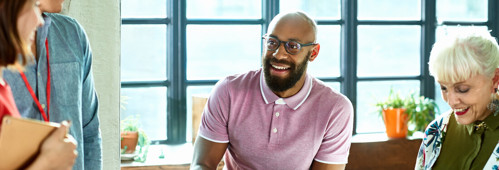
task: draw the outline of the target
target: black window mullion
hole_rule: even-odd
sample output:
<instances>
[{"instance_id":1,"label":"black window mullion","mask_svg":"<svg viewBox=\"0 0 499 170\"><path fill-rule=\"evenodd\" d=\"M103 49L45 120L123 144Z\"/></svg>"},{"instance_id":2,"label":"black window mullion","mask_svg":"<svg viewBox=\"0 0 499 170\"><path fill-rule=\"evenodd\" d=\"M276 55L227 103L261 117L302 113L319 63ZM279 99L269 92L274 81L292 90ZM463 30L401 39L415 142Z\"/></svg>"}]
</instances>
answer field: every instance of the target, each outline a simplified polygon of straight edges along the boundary
<instances>
[{"instance_id":1,"label":"black window mullion","mask_svg":"<svg viewBox=\"0 0 499 170\"><path fill-rule=\"evenodd\" d=\"M132 88L149 87L168 87L170 83L169 81L122 81L121 84L121 88Z\"/></svg>"},{"instance_id":2,"label":"black window mullion","mask_svg":"<svg viewBox=\"0 0 499 170\"><path fill-rule=\"evenodd\" d=\"M483 22L469 21L443 21L439 24L441 25L456 26L482 26L487 25L487 22Z\"/></svg>"},{"instance_id":3,"label":"black window mullion","mask_svg":"<svg viewBox=\"0 0 499 170\"><path fill-rule=\"evenodd\" d=\"M262 33L264 34L267 32L268 26L273 18L274 17L278 14L279 10L279 1L277 0L262 0L262 20L263 18ZM263 41L262 42L263 44Z\"/></svg>"},{"instance_id":4,"label":"black window mullion","mask_svg":"<svg viewBox=\"0 0 499 170\"><path fill-rule=\"evenodd\" d=\"M436 20L436 0L423 0L422 3L421 10L423 24L421 27L421 52L420 57L421 55L420 71L422 75L420 86L420 95L424 95L426 97L434 99L435 97L435 81L433 77L429 73L428 65L431 49L435 40L435 33L437 21Z\"/></svg>"},{"instance_id":5,"label":"black window mullion","mask_svg":"<svg viewBox=\"0 0 499 170\"><path fill-rule=\"evenodd\" d=\"M122 25L131 24L137 25L140 24L168 24L170 22L169 18L126 18L122 19Z\"/></svg>"},{"instance_id":6,"label":"black window mullion","mask_svg":"<svg viewBox=\"0 0 499 170\"><path fill-rule=\"evenodd\" d=\"M496 11L499 10L499 2L496 0L488 0L488 20L487 25L489 30L493 30L491 31L491 35L497 38L499 38L499 13Z\"/></svg>"},{"instance_id":7,"label":"black window mullion","mask_svg":"<svg viewBox=\"0 0 499 170\"><path fill-rule=\"evenodd\" d=\"M340 60L341 76L344 77L344 80L340 87L341 87L341 91L345 96L349 98L353 105L354 111L356 108L357 78L357 24L357 0L342 0L341 5L341 14L344 21L341 31L341 51ZM356 123L357 115L356 111L355 111L353 123L353 134L357 133L356 132Z\"/></svg>"},{"instance_id":8,"label":"black window mullion","mask_svg":"<svg viewBox=\"0 0 499 170\"><path fill-rule=\"evenodd\" d=\"M220 80L187 80L187 86L213 86Z\"/></svg>"},{"instance_id":9,"label":"black window mullion","mask_svg":"<svg viewBox=\"0 0 499 170\"><path fill-rule=\"evenodd\" d=\"M186 64L185 45L186 38L185 34L186 28L186 1L169 0L168 3L170 8L168 16L171 16L171 26L168 30L168 46L170 47L167 56L168 65L167 70L167 74L170 81L170 86L167 91L167 137L166 144L177 144L186 142L186 87Z\"/></svg>"},{"instance_id":10,"label":"black window mullion","mask_svg":"<svg viewBox=\"0 0 499 170\"><path fill-rule=\"evenodd\" d=\"M389 81L406 80L420 80L421 78L421 76L389 76L391 77L386 76L384 77L359 77L358 76L357 81Z\"/></svg>"},{"instance_id":11,"label":"black window mullion","mask_svg":"<svg viewBox=\"0 0 499 170\"><path fill-rule=\"evenodd\" d=\"M361 20L356 22L360 25L421 25L421 21L396 21L374 20Z\"/></svg>"},{"instance_id":12,"label":"black window mullion","mask_svg":"<svg viewBox=\"0 0 499 170\"><path fill-rule=\"evenodd\" d=\"M264 20L260 19L245 19L241 20L237 19L197 19L188 19L186 24L202 24L221 25L243 25L258 24L262 24Z\"/></svg>"}]
</instances>

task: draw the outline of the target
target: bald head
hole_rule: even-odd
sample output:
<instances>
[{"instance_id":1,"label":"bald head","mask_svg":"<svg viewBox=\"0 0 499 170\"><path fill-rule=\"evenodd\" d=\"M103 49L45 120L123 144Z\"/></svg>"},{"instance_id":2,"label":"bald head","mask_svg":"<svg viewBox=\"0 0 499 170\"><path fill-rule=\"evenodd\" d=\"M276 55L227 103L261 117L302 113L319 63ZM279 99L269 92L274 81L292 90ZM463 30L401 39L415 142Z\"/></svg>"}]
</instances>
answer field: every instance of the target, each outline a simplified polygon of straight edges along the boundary
<instances>
[{"instance_id":1,"label":"bald head","mask_svg":"<svg viewBox=\"0 0 499 170\"><path fill-rule=\"evenodd\" d=\"M272 33L276 26L280 23L286 22L287 23L291 23L291 25L300 25L305 24L309 27L310 31L310 35L311 33L313 37L313 42L315 42L317 38L317 25L315 21L307 14L305 12L299 11L292 11L294 12L289 12L281 13L275 16L270 23L268 28L267 31L268 34Z\"/></svg>"}]
</instances>

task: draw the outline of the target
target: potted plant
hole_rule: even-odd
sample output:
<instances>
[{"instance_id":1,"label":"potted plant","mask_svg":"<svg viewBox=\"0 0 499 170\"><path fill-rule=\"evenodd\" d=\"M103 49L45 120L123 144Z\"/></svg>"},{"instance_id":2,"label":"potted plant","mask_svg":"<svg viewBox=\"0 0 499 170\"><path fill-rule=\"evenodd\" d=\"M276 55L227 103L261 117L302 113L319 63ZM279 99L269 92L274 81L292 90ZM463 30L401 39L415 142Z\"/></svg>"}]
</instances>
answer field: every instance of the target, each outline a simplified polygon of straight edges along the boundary
<instances>
[{"instance_id":1,"label":"potted plant","mask_svg":"<svg viewBox=\"0 0 499 170\"><path fill-rule=\"evenodd\" d=\"M408 126L407 127L409 115L406 113L405 104L405 100L400 97L399 93L394 94L393 89L391 89L388 98L384 101L379 102L375 105L379 108L379 112L382 117L385 124L386 129L386 133L389 138L404 138L407 136Z\"/></svg>"},{"instance_id":2,"label":"potted plant","mask_svg":"<svg viewBox=\"0 0 499 170\"><path fill-rule=\"evenodd\" d=\"M121 138L121 145L122 153L130 154L135 153L135 150L138 143L139 135L139 125L140 123L138 118L134 116L129 116L122 120L121 119L120 126L121 130L120 134Z\"/></svg>"},{"instance_id":3,"label":"potted plant","mask_svg":"<svg viewBox=\"0 0 499 170\"><path fill-rule=\"evenodd\" d=\"M150 142L146 134L140 127L141 126L139 116L132 115L127 117L121 121L121 152L122 160L132 160L140 162L144 162L146 159ZM140 149L136 152L137 147ZM126 159L122 158L126 157Z\"/></svg>"},{"instance_id":4,"label":"potted plant","mask_svg":"<svg viewBox=\"0 0 499 170\"><path fill-rule=\"evenodd\" d=\"M420 132L424 131L428 124L434 119L436 114L439 113L439 109L436 103L433 99L426 98L423 96L418 96L414 93L412 93L409 97L406 104L405 103L406 112L410 115L409 122L410 127L408 131L408 135L413 135L414 132L420 131Z\"/></svg>"},{"instance_id":5,"label":"potted plant","mask_svg":"<svg viewBox=\"0 0 499 170\"><path fill-rule=\"evenodd\" d=\"M429 123L433 120L435 115L438 111L438 107L434 101L434 100L417 95L413 92L405 98L400 97L400 93L394 93L392 88L388 97L385 101L378 102L376 105L379 109L379 113L383 118L385 124L387 136L390 138L404 138L408 135L413 135L414 132L419 131L424 131L428 123ZM411 129L407 128L411 126Z\"/></svg>"}]
</instances>

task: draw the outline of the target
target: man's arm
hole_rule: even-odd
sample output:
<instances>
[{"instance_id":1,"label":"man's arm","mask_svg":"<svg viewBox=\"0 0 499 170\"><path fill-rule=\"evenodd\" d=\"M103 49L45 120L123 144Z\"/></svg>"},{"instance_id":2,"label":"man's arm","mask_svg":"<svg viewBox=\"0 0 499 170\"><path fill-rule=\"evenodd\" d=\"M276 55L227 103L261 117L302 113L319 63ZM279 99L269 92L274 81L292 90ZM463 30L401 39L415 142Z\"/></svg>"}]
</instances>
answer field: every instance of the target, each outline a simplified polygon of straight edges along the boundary
<instances>
[{"instance_id":1,"label":"man's arm","mask_svg":"<svg viewBox=\"0 0 499 170\"><path fill-rule=\"evenodd\" d=\"M98 170L102 169L102 142L100 131L100 126L98 112L98 99L97 94L95 90L94 82L92 70L92 52L86 34L81 26L75 21L80 28L80 36L84 59L83 71L82 92L82 110L83 146L84 153L80 153L84 156L84 168L87 169Z\"/></svg>"},{"instance_id":2,"label":"man's arm","mask_svg":"<svg viewBox=\"0 0 499 170\"><path fill-rule=\"evenodd\" d=\"M311 170L344 170L346 165L344 164L327 164L319 162L314 160L311 167Z\"/></svg>"},{"instance_id":3,"label":"man's arm","mask_svg":"<svg viewBox=\"0 0 499 170\"><path fill-rule=\"evenodd\" d=\"M205 170L215 170L220 162L227 148L228 144L229 143L218 143L212 142L203 138L198 135L195 142L194 146L194 150L193 157L191 165L191 169L198 170L198 169Z\"/></svg>"}]
</instances>

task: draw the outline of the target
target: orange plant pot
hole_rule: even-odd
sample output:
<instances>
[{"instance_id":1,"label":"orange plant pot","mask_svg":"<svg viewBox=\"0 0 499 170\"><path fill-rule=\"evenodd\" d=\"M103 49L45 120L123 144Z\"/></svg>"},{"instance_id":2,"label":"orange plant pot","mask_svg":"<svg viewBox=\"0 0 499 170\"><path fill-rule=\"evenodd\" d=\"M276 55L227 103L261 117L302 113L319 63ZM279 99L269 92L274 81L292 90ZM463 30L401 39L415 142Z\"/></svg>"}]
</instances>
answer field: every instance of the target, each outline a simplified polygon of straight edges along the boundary
<instances>
[{"instance_id":1,"label":"orange plant pot","mask_svg":"<svg viewBox=\"0 0 499 170\"><path fill-rule=\"evenodd\" d=\"M382 113L386 129L386 131L388 138L404 138L407 136L408 126L407 128L408 120L408 116L405 112L405 109L399 108L395 109L387 109L383 110L383 113Z\"/></svg>"},{"instance_id":2,"label":"orange plant pot","mask_svg":"<svg viewBox=\"0 0 499 170\"><path fill-rule=\"evenodd\" d=\"M121 149L124 149L126 145L126 149L125 153L134 153L138 142L138 132L134 132L124 131L125 132L121 132L120 137L121 135Z\"/></svg>"}]
</instances>

